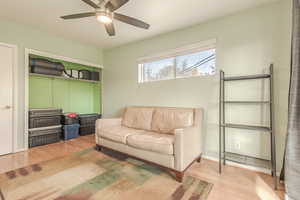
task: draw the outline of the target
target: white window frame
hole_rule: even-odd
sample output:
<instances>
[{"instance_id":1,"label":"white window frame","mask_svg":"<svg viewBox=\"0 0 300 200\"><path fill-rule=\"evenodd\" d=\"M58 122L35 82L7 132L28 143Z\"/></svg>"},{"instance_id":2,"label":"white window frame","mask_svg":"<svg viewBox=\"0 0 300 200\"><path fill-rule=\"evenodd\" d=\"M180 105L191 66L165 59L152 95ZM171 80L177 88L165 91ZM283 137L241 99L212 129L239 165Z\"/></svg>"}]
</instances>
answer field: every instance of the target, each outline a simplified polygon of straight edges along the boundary
<instances>
[{"instance_id":1,"label":"white window frame","mask_svg":"<svg viewBox=\"0 0 300 200\"><path fill-rule=\"evenodd\" d=\"M145 81L144 82L143 73L143 65L144 63L157 61L169 58L181 56L199 52L211 49L216 49L217 40L215 39L209 39L211 40L202 41L197 43L174 49L164 52L149 56L138 58L137 62L138 64L138 83L145 83L152 82L163 81L165 80ZM176 70L175 73L175 77L171 79L164 79L167 80L171 80L178 79L176 76ZM195 76L183 77L181 78L186 78L197 77L201 76L200 74L199 76Z\"/></svg>"}]
</instances>

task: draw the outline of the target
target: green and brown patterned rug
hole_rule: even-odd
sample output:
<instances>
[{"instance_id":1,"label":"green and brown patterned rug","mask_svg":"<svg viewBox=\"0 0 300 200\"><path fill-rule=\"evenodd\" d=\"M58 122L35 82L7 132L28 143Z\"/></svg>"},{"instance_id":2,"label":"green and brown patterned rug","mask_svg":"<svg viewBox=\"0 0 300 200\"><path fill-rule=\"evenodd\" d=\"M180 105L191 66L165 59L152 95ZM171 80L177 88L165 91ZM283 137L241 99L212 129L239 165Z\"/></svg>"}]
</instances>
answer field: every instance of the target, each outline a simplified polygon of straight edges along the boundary
<instances>
[{"instance_id":1,"label":"green and brown patterned rug","mask_svg":"<svg viewBox=\"0 0 300 200\"><path fill-rule=\"evenodd\" d=\"M162 200L166 199L175 200L206 200L212 188L212 184L200 180L186 175L182 184L175 181L173 177L165 171L153 166L130 158L114 157L108 156L98 152L93 149L88 149L70 156L45 162L8 172L0 175L0 200L97 200Z\"/></svg>"}]
</instances>

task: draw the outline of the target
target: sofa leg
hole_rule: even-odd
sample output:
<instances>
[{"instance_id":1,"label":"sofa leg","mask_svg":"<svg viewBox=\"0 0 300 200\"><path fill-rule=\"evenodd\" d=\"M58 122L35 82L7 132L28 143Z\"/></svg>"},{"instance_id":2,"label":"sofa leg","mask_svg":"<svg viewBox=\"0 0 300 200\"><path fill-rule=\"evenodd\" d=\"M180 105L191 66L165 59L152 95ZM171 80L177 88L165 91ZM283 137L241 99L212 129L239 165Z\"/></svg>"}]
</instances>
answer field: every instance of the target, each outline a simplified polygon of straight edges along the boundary
<instances>
[{"instance_id":1,"label":"sofa leg","mask_svg":"<svg viewBox=\"0 0 300 200\"><path fill-rule=\"evenodd\" d=\"M184 174L184 172L177 171L175 172L176 180L181 183L182 183L183 178Z\"/></svg>"},{"instance_id":2,"label":"sofa leg","mask_svg":"<svg viewBox=\"0 0 300 200\"><path fill-rule=\"evenodd\" d=\"M97 151L101 151L102 149L102 147L101 146L97 144L95 147L95 148Z\"/></svg>"},{"instance_id":3,"label":"sofa leg","mask_svg":"<svg viewBox=\"0 0 300 200\"><path fill-rule=\"evenodd\" d=\"M202 155L201 155L197 158L197 162L200 163L202 158Z\"/></svg>"}]
</instances>

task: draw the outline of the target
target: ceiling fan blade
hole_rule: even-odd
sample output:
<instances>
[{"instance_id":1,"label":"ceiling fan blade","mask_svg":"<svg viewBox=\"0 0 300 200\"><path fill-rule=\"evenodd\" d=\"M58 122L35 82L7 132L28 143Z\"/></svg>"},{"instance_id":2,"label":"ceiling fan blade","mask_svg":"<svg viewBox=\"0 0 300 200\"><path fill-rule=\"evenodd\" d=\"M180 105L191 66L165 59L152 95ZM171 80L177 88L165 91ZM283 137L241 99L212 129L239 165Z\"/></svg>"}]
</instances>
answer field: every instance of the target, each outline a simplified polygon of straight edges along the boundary
<instances>
[{"instance_id":1,"label":"ceiling fan blade","mask_svg":"<svg viewBox=\"0 0 300 200\"><path fill-rule=\"evenodd\" d=\"M75 19L89 17L96 16L96 13L94 12L89 12L85 13L82 13L69 15L63 16L61 18L66 20L69 19Z\"/></svg>"},{"instance_id":2,"label":"ceiling fan blade","mask_svg":"<svg viewBox=\"0 0 300 200\"><path fill-rule=\"evenodd\" d=\"M150 25L140 20L124 15L118 13L114 13L114 19L115 19L128 24L141 28L145 29L149 29L150 27Z\"/></svg>"},{"instance_id":3,"label":"ceiling fan blade","mask_svg":"<svg viewBox=\"0 0 300 200\"><path fill-rule=\"evenodd\" d=\"M110 36L115 36L115 31L114 24L112 23L107 23L109 24L104 24L107 32L109 35Z\"/></svg>"},{"instance_id":4,"label":"ceiling fan blade","mask_svg":"<svg viewBox=\"0 0 300 200\"><path fill-rule=\"evenodd\" d=\"M110 0L106 3L105 7L111 11L111 12L116 10L121 7L129 1L130 0Z\"/></svg>"},{"instance_id":5,"label":"ceiling fan blade","mask_svg":"<svg viewBox=\"0 0 300 200\"><path fill-rule=\"evenodd\" d=\"M82 0L82 1L96 9L101 7L99 7L99 6L92 1L90 0Z\"/></svg>"}]
</instances>

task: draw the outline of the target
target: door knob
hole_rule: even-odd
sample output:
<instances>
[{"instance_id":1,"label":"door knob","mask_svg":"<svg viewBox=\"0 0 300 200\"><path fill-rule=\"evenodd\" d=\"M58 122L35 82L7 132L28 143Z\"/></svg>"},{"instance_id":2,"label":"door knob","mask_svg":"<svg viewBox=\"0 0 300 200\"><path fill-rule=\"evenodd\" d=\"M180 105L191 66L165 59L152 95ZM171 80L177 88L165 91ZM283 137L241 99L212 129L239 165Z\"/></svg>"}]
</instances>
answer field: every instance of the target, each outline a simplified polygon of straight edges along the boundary
<instances>
[{"instance_id":1,"label":"door knob","mask_svg":"<svg viewBox=\"0 0 300 200\"><path fill-rule=\"evenodd\" d=\"M11 109L11 106L7 106L9 105L5 106L5 109Z\"/></svg>"}]
</instances>

